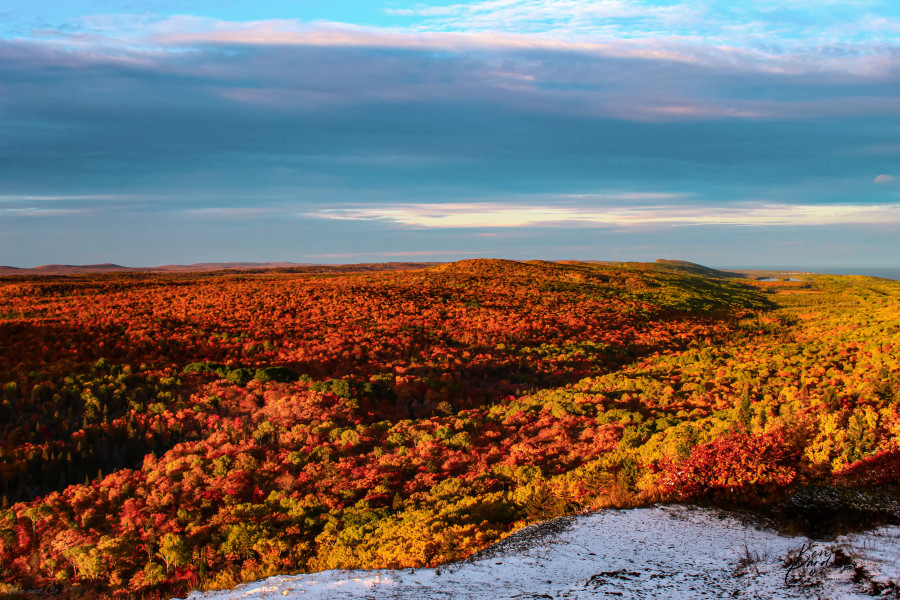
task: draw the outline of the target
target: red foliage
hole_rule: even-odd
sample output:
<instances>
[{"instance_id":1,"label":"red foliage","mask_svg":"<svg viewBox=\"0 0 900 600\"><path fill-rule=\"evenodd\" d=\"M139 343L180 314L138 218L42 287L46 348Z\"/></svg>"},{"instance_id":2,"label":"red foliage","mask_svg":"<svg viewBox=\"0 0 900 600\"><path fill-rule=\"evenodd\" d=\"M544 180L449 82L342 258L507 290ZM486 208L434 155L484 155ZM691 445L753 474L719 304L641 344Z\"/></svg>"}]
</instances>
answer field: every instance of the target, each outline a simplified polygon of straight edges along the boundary
<instances>
[{"instance_id":1,"label":"red foliage","mask_svg":"<svg viewBox=\"0 0 900 600\"><path fill-rule=\"evenodd\" d=\"M280 571L302 569L318 550L319 539L355 511L368 510L378 518L432 502L431 491L447 480L498 496L525 482L571 471L617 448L624 434L622 422L598 423L597 396L565 409L542 406L501 410L530 390L567 385L635 360L731 332L732 324L702 314L667 310L634 295L647 287L637 271L607 274L584 268L479 261L421 272L358 274L327 278L283 273L201 276L105 276L56 281L24 281L0 289L8 318L0 320L0 441L0 474L7 499L22 500L0 518L0 556L4 581L65 582L115 596L172 594L216 574L246 571L241 577L256 576L260 561ZM671 479L687 496L730 486L774 486L791 479L781 438L769 436L701 446ZM482 524L497 510L496 527L510 523L517 509L497 505L468 507ZM271 367L286 367L306 376L292 383L247 378ZM213 363L250 374L226 380L220 373L184 369L191 362ZM750 447L749 461L739 454Z\"/></svg>"},{"instance_id":2,"label":"red foliage","mask_svg":"<svg viewBox=\"0 0 900 600\"><path fill-rule=\"evenodd\" d=\"M895 486L900 485L900 449L892 449L883 451L871 456L855 462L836 474L837 478L846 482L861 485L869 485L876 486L891 485Z\"/></svg>"},{"instance_id":3,"label":"red foliage","mask_svg":"<svg viewBox=\"0 0 900 600\"><path fill-rule=\"evenodd\" d=\"M682 500L701 498L716 498L729 497L746 499L763 498L767 495L794 482L798 475L799 459L800 452L790 444L781 429L763 434L753 434L737 432L694 447L689 457L680 461L672 461L663 467L665 473L661 482L662 491Z\"/></svg>"}]
</instances>

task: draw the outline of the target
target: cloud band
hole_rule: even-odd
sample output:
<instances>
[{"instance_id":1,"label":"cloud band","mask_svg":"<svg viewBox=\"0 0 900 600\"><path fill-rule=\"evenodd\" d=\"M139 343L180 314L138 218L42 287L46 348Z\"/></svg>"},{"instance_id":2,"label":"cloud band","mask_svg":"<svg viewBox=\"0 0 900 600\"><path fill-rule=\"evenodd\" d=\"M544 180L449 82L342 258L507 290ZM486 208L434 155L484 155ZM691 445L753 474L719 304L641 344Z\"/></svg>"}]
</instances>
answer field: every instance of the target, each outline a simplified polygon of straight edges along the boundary
<instances>
[{"instance_id":1,"label":"cloud band","mask_svg":"<svg viewBox=\"0 0 900 600\"><path fill-rule=\"evenodd\" d=\"M845 224L867 224L900 223L900 205L888 204L856 205L804 205L770 204L755 206L659 206L598 208L544 205L538 206L515 206L498 203L444 203L440 204L410 204L370 207L331 208L308 213L311 217L333 220L386 221L408 228L492 228L596 226L632 227L647 226L692 226L715 225L740 226L815 226Z\"/></svg>"}]
</instances>

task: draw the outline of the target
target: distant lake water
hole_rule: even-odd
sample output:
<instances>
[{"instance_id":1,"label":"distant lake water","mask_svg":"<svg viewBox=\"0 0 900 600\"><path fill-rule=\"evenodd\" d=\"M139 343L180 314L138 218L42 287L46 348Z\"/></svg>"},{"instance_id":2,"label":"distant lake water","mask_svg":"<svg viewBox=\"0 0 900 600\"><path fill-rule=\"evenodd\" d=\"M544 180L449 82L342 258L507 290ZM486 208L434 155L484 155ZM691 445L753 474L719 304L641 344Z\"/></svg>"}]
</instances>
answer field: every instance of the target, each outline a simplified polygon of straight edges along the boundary
<instances>
[{"instance_id":1,"label":"distant lake water","mask_svg":"<svg viewBox=\"0 0 900 600\"><path fill-rule=\"evenodd\" d=\"M841 275L856 275L871 276L891 279L900 280L900 267L868 267L864 266L854 267L850 266L820 267L801 266L777 267L770 267L748 266L746 267L730 267L734 269L773 270L786 272L795 271L832 274ZM728 268L719 267L725 270Z\"/></svg>"}]
</instances>

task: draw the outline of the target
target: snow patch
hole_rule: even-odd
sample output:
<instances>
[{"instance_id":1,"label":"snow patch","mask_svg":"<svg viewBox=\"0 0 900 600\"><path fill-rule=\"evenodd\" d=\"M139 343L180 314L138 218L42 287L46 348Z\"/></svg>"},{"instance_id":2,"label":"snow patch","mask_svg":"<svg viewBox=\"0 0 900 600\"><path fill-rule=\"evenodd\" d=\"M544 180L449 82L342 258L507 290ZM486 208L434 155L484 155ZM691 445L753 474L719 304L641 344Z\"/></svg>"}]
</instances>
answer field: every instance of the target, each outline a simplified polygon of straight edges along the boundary
<instances>
[{"instance_id":1,"label":"snow patch","mask_svg":"<svg viewBox=\"0 0 900 600\"><path fill-rule=\"evenodd\" d=\"M432 569L380 570L338 570L292 576L277 576L226 591L190 594L190 600L240 600L284 598L290 600L387 599L456 599L460 600L565 598L578 599L609 597L628 599L667 598L695 600L728 598L769 599L819 598L862 599L874 596L900 598L896 583L900 578L900 527L885 527L866 533L843 536L832 542L815 542L801 536L786 536L749 524L720 511L676 506L660 506L645 509L611 510L551 522L523 530L510 541L466 560Z\"/></svg>"}]
</instances>

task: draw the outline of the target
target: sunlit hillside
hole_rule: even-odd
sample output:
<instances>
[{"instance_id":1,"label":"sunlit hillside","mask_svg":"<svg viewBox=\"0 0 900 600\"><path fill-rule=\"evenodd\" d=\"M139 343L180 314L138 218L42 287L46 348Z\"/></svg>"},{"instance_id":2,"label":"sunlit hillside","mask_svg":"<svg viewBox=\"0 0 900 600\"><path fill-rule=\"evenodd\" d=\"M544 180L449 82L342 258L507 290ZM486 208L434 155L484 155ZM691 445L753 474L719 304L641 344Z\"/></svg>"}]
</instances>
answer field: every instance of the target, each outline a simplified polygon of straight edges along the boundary
<instances>
[{"instance_id":1,"label":"sunlit hillside","mask_svg":"<svg viewBox=\"0 0 900 600\"><path fill-rule=\"evenodd\" d=\"M433 566L463 558L532 522L594 508L680 501L753 507L805 527L832 530L898 520L893 489L900 481L900 282L871 278L808 275L795 282L724 278L677 263L594 264L473 260L408 271L315 273L278 270L215 273L115 274L0 278L0 560L3 592L24 597L24 590L53 585L69 597L168 598L197 589L223 589L271 575L332 569Z\"/></svg>"}]
</instances>

